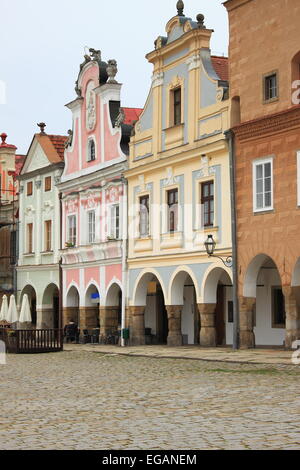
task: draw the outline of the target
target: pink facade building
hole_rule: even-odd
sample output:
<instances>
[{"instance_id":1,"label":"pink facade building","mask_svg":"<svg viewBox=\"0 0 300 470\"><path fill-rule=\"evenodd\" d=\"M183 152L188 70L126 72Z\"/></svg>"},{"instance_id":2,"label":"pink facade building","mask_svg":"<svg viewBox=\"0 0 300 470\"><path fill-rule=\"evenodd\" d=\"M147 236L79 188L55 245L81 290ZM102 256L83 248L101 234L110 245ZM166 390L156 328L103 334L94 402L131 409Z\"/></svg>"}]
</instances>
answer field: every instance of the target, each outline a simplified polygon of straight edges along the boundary
<instances>
[{"instance_id":1,"label":"pink facade building","mask_svg":"<svg viewBox=\"0 0 300 470\"><path fill-rule=\"evenodd\" d=\"M127 186L123 174L126 169L129 150L129 143L133 122L138 119L141 110L121 107L120 99L121 85L116 81L117 65L114 59L103 63L100 52L90 48L90 54L85 56L85 61L81 65L76 87L77 98L67 105L73 116L73 130L69 132L69 139L65 152L65 168L59 187L61 195L62 282L63 292L63 323L73 320L79 325L81 332L85 329L101 328L101 334L105 336L118 330L125 315L126 252L127 214Z\"/></svg>"}]
</instances>

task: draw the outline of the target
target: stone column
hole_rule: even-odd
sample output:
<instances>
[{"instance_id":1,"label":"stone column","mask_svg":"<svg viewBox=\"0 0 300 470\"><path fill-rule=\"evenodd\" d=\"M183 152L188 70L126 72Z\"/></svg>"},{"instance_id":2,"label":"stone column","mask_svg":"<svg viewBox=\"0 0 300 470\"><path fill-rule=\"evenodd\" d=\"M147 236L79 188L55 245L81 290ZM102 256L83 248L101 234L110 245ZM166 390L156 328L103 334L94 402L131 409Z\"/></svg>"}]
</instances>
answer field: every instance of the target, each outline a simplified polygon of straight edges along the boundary
<instances>
[{"instance_id":1,"label":"stone column","mask_svg":"<svg viewBox=\"0 0 300 470\"><path fill-rule=\"evenodd\" d=\"M286 327L285 348L291 349L294 341L300 340L300 312L297 306L295 291L296 288L290 287L283 287L282 291L285 299L286 323Z\"/></svg>"},{"instance_id":2,"label":"stone column","mask_svg":"<svg viewBox=\"0 0 300 470\"><path fill-rule=\"evenodd\" d=\"M97 306L91 306L87 307L80 307L80 325L81 333L83 329L90 329L97 328L98 324L99 315L99 311Z\"/></svg>"},{"instance_id":3,"label":"stone column","mask_svg":"<svg viewBox=\"0 0 300 470\"><path fill-rule=\"evenodd\" d=\"M52 329L53 327L53 308L49 307L51 308L47 308L37 309L37 327L40 329Z\"/></svg>"},{"instance_id":4,"label":"stone column","mask_svg":"<svg viewBox=\"0 0 300 470\"><path fill-rule=\"evenodd\" d=\"M168 322L169 332L167 342L168 346L172 347L181 346L183 345L183 341L181 327L181 318L183 306L179 305L172 305L170 306L166 306L168 317Z\"/></svg>"},{"instance_id":5,"label":"stone column","mask_svg":"<svg viewBox=\"0 0 300 470\"><path fill-rule=\"evenodd\" d=\"M116 307L100 307L100 335L105 337L109 334L118 330L118 316L119 308L118 306Z\"/></svg>"},{"instance_id":6,"label":"stone column","mask_svg":"<svg viewBox=\"0 0 300 470\"><path fill-rule=\"evenodd\" d=\"M256 303L256 298L244 297L239 298L240 322L240 349L248 349L255 348L255 337L253 329L254 328L253 321L253 310Z\"/></svg>"},{"instance_id":7,"label":"stone column","mask_svg":"<svg viewBox=\"0 0 300 470\"><path fill-rule=\"evenodd\" d=\"M145 316L144 318L145 311L145 306L129 306L130 316L130 345L133 346L145 345Z\"/></svg>"},{"instance_id":8,"label":"stone column","mask_svg":"<svg viewBox=\"0 0 300 470\"><path fill-rule=\"evenodd\" d=\"M79 322L79 307L67 307L63 308L63 327L67 324L72 320L77 323Z\"/></svg>"},{"instance_id":9,"label":"stone column","mask_svg":"<svg viewBox=\"0 0 300 470\"><path fill-rule=\"evenodd\" d=\"M216 308L216 304L198 304L201 322L200 320L201 327L200 332L200 346L207 347L216 347L216 314L215 312Z\"/></svg>"}]
</instances>

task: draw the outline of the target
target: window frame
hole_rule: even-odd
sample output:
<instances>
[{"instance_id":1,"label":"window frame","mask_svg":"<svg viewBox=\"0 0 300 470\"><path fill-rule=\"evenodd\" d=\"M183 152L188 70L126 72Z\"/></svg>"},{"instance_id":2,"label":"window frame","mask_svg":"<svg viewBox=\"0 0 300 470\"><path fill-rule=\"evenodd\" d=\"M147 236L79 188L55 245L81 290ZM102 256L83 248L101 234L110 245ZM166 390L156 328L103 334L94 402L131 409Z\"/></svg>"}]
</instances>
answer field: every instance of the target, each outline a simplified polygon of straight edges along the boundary
<instances>
[{"instance_id":1,"label":"window frame","mask_svg":"<svg viewBox=\"0 0 300 470\"><path fill-rule=\"evenodd\" d=\"M26 250L27 254L34 254L34 226L33 222L30 222L26 224Z\"/></svg>"},{"instance_id":2,"label":"window frame","mask_svg":"<svg viewBox=\"0 0 300 470\"><path fill-rule=\"evenodd\" d=\"M90 138L88 141L87 148L87 162L92 162L96 161L96 144L94 138ZM93 157L92 159L91 156L91 145L93 145L94 150Z\"/></svg>"},{"instance_id":3,"label":"window frame","mask_svg":"<svg viewBox=\"0 0 300 470\"><path fill-rule=\"evenodd\" d=\"M27 181L26 190L26 194L29 198L30 197L33 195L33 181L29 181L28 183ZM32 192L29 192L29 186L31 189L30 191Z\"/></svg>"},{"instance_id":4,"label":"window frame","mask_svg":"<svg viewBox=\"0 0 300 470\"><path fill-rule=\"evenodd\" d=\"M50 176L46 176L44 179L44 192L50 192L52 189L52 177ZM48 187L48 183L50 182L50 187Z\"/></svg>"},{"instance_id":5,"label":"window frame","mask_svg":"<svg viewBox=\"0 0 300 470\"><path fill-rule=\"evenodd\" d=\"M52 252L52 220L50 219L44 221L44 248L45 252ZM49 224L50 226L50 232L49 229Z\"/></svg>"},{"instance_id":6,"label":"window frame","mask_svg":"<svg viewBox=\"0 0 300 470\"><path fill-rule=\"evenodd\" d=\"M150 194L144 194L139 197L139 234L140 238L145 238L149 237L150 233ZM146 230L143 234L142 231L142 226L141 211L142 206L146 207L147 209L148 218L146 222ZM146 205L146 206L141 203L142 201L147 199L148 201L148 205Z\"/></svg>"},{"instance_id":7,"label":"window frame","mask_svg":"<svg viewBox=\"0 0 300 470\"><path fill-rule=\"evenodd\" d=\"M166 195L167 215L167 233L171 233L169 234L175 233L179 231L179 189L178 187L166 190ZM176 205L177 205L177 224L175 223L176 221L176 217L174 216L173 224L174 226L173 230L171 227L171 221L170 216L172 212L174 215L174 211L170 212L170 208ZM169 195L176 193L177 193L177 202L170 204Z\"/></svg>"},{"instance_id":8,"label":"window frame","mask_svg":"<svg viewBox=\"0 0 300 470\"><path fill-rule=\"evenodd\" d=\"M274 102L279 100L279 74L278 70L275 70L263 75L263 103L266 104ZM267 96L267 80L271 79L274 75L276 78L276 96L272 97L271 98Z\"/></svg>"},{"instance_id":9,"label":"window frame","mask_svg":"<svg viewBox=\"0 0 300 470\"><path fill-rule=\"evenodd\" d=\"M298 150L296 154L297 162L297 205L299 208L300 204L300 150Z\"/></svg>"},{"instance_id":10,"label":"window frame","mask_svg":"<svg viewBox=\"0 0 300 470\"><path fill-rule=\"evenodd\" d=\"M172 91L172 105L173 111L172 109L173 114L172 118L173 126L178 126L182 124L182 86L175 88ZM180 93L180 97L179 101L176 100L176 96L179 91ZM178 114L178 107L179 109L179 117ZM179 122L177 122L178 117L179 118Z\"/></svg>"},{"instance_id":11,"label":"window frame","mask_svg":"<svg viewBox=\"0 0 300 470\"><path fill-rule=\"evenodd\" d=\"M91 244L95 243L96 237L96 213L94 209L92 209L87 212L87 217L88 235L88 243ZM93 220L91 223L90 219L90 215L93 214ZM94 236L92 237L91 238L91 233ZM92 233L91 230L91 226L92 228Z\"/></svg>"},{"instance_id":12,"label":"window frame","mask_svg":"<svg viewBox=\"0 0 300 470\"><path fill-rule=\"evenodd\" d=\"M215 226L215 181L212 179L206 181L200 182L200 187L201 209L201 226L205 229L211 228ZM205 224L205 212L204 208L205 202L210 202L212 201L213 203L213 220L211 221L211 210L209 210L209 223L210 221L212 223ZM204 196L204 187L209 185L209 196ZM213 185L213 195L211 195L210 190L211 185L212 187Z\"/></svg>"},{"instance_id":13,"label":"window frame","mask_svg":"<svg viewBox=\"0 0 300 470\"><path fill-rule=\"evenodd\" d=\"M261 159L253 160L253 177L252 175L253 183L253 213L269 212L274 210L274 157L272 156ZM265 204L265 176L263 176L263 187L264 205L261 209L257 207L257 185L256 168L262 164L265 169L265 165L269 163L271 164L271 205L266 207Z\"/></svg>"},{"instance_id":14,"label":"window frame","mask_svg":"<svg viewBox=\"0 0 300 470\"><path fill-rule=\"evenodd\" d=\"M72 243L74 247L77 246L77 215L75 214L69 214L67 217L67 232L68 236L67 243ZM75 222L74 227L71 227L70 225L70 221L71 219L76 221ZM72 229L74 233L75 232L75 236L72 232L70 236L70 232ZM74 243L74 239L75 237L75 241Z\"/></svg>"},{"instance_id":15,"label":"window frame","mask_svg":"<svg viewBox=\"0 0 300 470\"><path fill-rule=\"evenodd\" d=\"M109 237L112 239L116 240L120 240L121 228L121 221L120 204L111 204L110 209L110 228L109 233L110 233ZM118 208L118 215L114 213L115 210L116 212Z\"/></svg>"}]
</instances>

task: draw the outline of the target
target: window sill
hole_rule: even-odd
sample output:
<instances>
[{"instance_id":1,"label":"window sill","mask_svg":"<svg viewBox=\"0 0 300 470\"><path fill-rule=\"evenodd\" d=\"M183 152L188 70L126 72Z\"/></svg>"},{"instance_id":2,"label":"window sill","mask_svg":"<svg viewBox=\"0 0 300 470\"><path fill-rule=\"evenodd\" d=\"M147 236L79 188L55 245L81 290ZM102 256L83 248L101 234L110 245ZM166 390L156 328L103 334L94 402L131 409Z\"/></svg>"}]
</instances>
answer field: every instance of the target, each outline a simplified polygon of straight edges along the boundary
<instances>
[{"instance_id":1,"label":"window sill","mask_svg":"<svg viewBox=\"0 0 300 470\"><path fill-rule=\"evenodd\" d=\"M41 255L52 255L53 254L53 250L49 250L41 252Z\"/></svg>"},{"instance_id":2,"label":"window sill","mask_svg":"<svg viewBox=\"0 0 300 470\"><path fill-rule=\"evenodd\" d=\"M24 257L28 257L35 256L35 252L30 252L32 253L24 253L23 255Z\"/></svg>"},{"instance_id":3,"label":"window sill","mask_svg":"<svg viewBox=\"0 0 300 470\"><path fill-rule=\"evenodd\" d=\"M274 103L279 101L279 97L275 97L277 98L267 99L269 100L263 100L263 104L269 104Z\"/></svg>"},{"instance_id":4,"label":"window sill","mask_svg":"<svg viewBox=\"0 0 300 470\"><path fill-rule=\"evenodd\" d=\"M256 216L266 214L273 213L275 212L274 208L269 208L271 209L254 210L253 212L254 216Z\"/></svg>"},{"instance_id":5,"label":"window sill","mask_svg":"<svg viewBox=\"0 0 300 470\"><path fill-rule=\"evenodd\" d=\"M182 124L172 125L164 129L163 130L163 131L167 131L171 129L173 129L180 128L184 126L184 123L180 123Z\"/></svg>"}]
</instances>

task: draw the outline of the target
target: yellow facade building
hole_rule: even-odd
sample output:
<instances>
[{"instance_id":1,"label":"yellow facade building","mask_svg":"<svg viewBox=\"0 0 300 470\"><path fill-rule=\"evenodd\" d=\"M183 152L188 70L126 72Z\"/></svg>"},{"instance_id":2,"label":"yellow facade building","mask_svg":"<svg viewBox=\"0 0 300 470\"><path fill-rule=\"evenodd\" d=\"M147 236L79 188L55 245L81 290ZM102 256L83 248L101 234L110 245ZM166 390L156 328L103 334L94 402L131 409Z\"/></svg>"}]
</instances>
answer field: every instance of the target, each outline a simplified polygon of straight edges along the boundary
<instances>
[{"instance_id":1,"label":"yellow facade building","mask_svg":"<svg viewBox=\"0 0 300 470\"><path fill-rule=\"evenodd\" d=\"M203 15L198 15L196 21L183 15L183 2L177 2L178 14L166 24L167 37L157 37L154 50L146 56L153 65L152 85L143 112L135 126L130 145L129 170L125 173L128 181L129 231L128 264L128 307L127 322L130 329L130 341L131 345L152 344L167 344L173 346L185 344L198 344L210 346L232 343L232 282L231 269L224 266L220 259L208 257L204 244L208 236L212 234L216 244L216 255L224 257L231 256L231 223L229 155L224 132L229 128L228 71L228 58L211 56L210 41L213 31L205 27Z\"/></svg>"}]
</instances>

